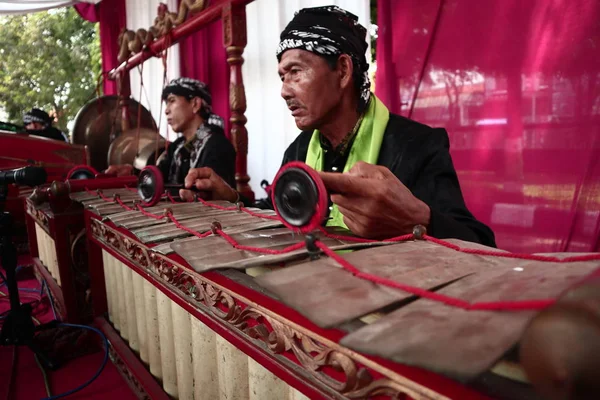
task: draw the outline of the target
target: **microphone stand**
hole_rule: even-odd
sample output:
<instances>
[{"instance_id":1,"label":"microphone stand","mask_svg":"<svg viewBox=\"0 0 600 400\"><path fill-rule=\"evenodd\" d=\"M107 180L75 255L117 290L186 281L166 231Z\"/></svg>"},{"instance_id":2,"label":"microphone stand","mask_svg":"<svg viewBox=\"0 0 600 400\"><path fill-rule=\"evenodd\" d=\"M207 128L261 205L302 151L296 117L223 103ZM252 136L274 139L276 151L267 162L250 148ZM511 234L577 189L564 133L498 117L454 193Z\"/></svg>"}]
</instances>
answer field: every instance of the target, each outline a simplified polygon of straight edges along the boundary
<instances>
[{"instance_id":1,"label":"microphone stand","mask_svg":"<svg viewBox=\"0 0 600 400\"><path fill-rule=\"evenodd\" d=\"M39 347L34 340L35 332L56 326L56 321L35 327L32 317L32 309L30 304L21 304L20 301L16 277L17 257L17 251L12 239L12 217L9 212L4 212L4 206L8 190L7 184L0 184L0 258L1 264L6 272L6 281L10 303L10 309L7 316L4 320L0 334L0 345L11 346L9 345L22 346L28 346L44 366L52 370L57 369L59 365L53 360L48 357Z\"/></svg>"}]
</instances>

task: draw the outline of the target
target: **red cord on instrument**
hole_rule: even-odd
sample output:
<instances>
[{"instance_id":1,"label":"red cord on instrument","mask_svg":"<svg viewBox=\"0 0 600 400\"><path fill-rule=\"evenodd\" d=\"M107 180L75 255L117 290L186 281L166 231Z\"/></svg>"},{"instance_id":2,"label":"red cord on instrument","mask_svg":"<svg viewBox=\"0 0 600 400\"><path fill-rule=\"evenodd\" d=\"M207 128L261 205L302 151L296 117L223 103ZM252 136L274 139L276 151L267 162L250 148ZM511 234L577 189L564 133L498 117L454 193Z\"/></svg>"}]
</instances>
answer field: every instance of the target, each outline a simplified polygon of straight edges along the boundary
<instances>
[{"instance_id":1,"label":"red cord on instrument","mask_svg":"<svg viewBox=\"0 0 600 400\"><path fill-rule=\"evenodd\" d=\"M118 204L122 206L122 207L128 211L134 211L134 209L130 207L123 203L119 196L118 195L115 199Z\"/></svg>"},{"instance_id":2,"label":"red cord on instrument","mask_svg":"<svg viewBox=\"0 0 600 400\"><path fill-rule=\"evenodd\" d=\"M277 216L260 214L252 211L244 207L241 207L240 210L250 215L258 218L267 219L271 220L280 221L280 218Z\"/></svg>"},{"instance_id":3,"label":"red cord on instrument","mask_svg":"<svg viewBox=\"0 0 600 400\"><path fill-rule=\"evenodd\" d=\"M100 190L95 191L95 192L90 190L86 187L84 188L87 193L92 195L96 195L100 196L100 198L107 202L115 203L114 202L114 201L105 196L104 195L102 191Z\"/></svg>"},{"instance_id":4,"label":"red cord on instrument","mask_svg":"<svg viewBox=\"0 0 600 400\"><path fill-rule=\"evenodd\" d=\"M154 219L159 220L165 218L166 216L165 214L161 215L159 215L148 212L145 210L143 208L139 203L136 208L144 215Z\"/></svg>"},{"instance_id":5,"label":"red cord on instrument","mask_svg":"<svg viewBox=\"0 0 600 400\"><path fill-rule=\"evenodd\" d=\"M203 199L199 197L198 196L198 201L204 205L207 206L217 209L225 211L230 211L237 210L237 207L235 206L230 207L226 207L215 204L210 203Z\"/></svg>"},{"instance_id":6,"label":"red cord on instrument","mask_svg":"<svg viewBox=\"0 0 600 400\"><path fill-rule=\"evenodd\" d=\"M168 199L172 202L170 203L176 203L176 201L171 195L168 191L166 194Z\"/></svg>"},{"instance_id":7,"label":"red cord on instrument","mask_svg":"<svg viewBox=\"0 0 600 400\"><path fill-rule=\"evenodd\" d=\"M470 303L464 300L434 292L421 288L405 284L361 271L321 242L317 240L316 244L325 254L334 260L346 270L357 277L368 281L404 291L427 299L443 303L458 308L469 310L503 310L507 311L512 310L540 310L554 303L555 299L548 299L517 301L493 302Z\"/></svg>"},{"instance_id":8,"label":"red cord on instrument","mask_svg":"<svg viewBox=\"0 0 600 400\"><path fill-rule=\"evenodd\" d=\"M280 250L241 245L230 236L219 228L215 231L224 239L234 247L240 250L243 250L260 253L272 255L278 255L301 249L305 246L305 242L300 242Z\"/></svg>"},{"instance_id":9,"label":"red cord on instrument","mask_svg":"<svg viewBox=\"0 0 600 400\"><path fill-rule=\"evenodd\" d=\"M505 252L489 251L478 249L462 248L454 244L433 237L428 235L424 235L424 239L454 250L465 253L478 255L498 257L520 259L536 261L563 263L600 260L600 253L597 253L588 255L563 258L530 254L511 253Z\"/></svg>"},{"instance_id":10,"label":"red cord on instrument","mask_svg":"<svg viewBox=\"0 0 600 400\"><path fill-rule=\"evenodd\" d=\"M564 258L527 254L513 253L507 253L495 251L489 251L477 249L462 248L454 244L433 237L428 235L424 235L423 239L446 247L451 249L465 253L478 255L529 260L535 261L565 263L570 262L576 262L600 260L600 253L581 256L576 256ZM334 239L362 243L369 243L378 242L378 240L366 239L357 237L341 235L329 233L323 228L319 227L320 232L325 236ZM399 242L414 239L412 233L382 240L384 242ZM227 211L232 211L237 210L237 207L225 207L211 203L199 198L198 200L204 205L214 208ZM275 216L264 215L253 212L242 206L241 210L255 217L260 218L274 220L280 220ZM150 213L144 210L142 206L138 205L140 211L153 218L161 218L156 214ZM103 195L101 191L98 193L105 201L112 202L114 201ZM122 203L119 198L118 202L126 209L130 211L134 210ZM172 202L176 202L168 193L167 196ZM97 193L84 188L88 193L93 194Z\"/></svg>"},{"instance_id":11,"label":"red cord on instrument","mask_svg":"<svg viewBox=\"0 0 600 400\"><path fill-rule=\"evenodd\" d=\"M192 229L188 228L184 226L170 213L167 214L169 218L178 228L183 230L199 238L203 238L208 236L212 234L211 230L203 233L200 233Z\"/></svg>"},{"instance_id":12,"label":"red cord on instrument","mask_svg":"<svg viewBox=\"0 0 600 400\"><path fill-rule=\"evenodd\" d=\"M332 250L318 239L315 244L327 255L356 277L367 281L407 292L420 297L465 310L508 311L541 310L555 303L557 299L535 299L519 301L504 301L471 303L465 300L409 285L371 274L363 272ZM555 257L526 254L517 254L464 248L428 235L424 235L423 239L446 247L464 253L488 256L530 260L534 261L563 263L600 260L600 254L569 257L562 259ZM240 250L272 255L279 255L302 249L306 245L303 241L279 250L241 245L229 235L219 228L216 233L234 247ZM211 235L211 231L200 233L184 226L169 212L167 217L179 228L197 237L202 238ZM375 242L374 240L359 238L327 233L323 228L319 228L324 235L334 239L366 243ZM415 239L414 235L408 234L384 240L388 242L400 242ZM199 199L204 205L223 210L236 210L238 207L224 207ZM138 204L138 209L145 215L157 219L163 219L165 215L159 216L145 211L142 206ZM249 210L244 210L257 217L273 219L274 217L253 213ZM105 201L111 201L102 194L100 190L98 193ZM130 209L116 197L117 201L125 208ZM600 269L593 273L600 274Z\"/></svg>"},{"instance_id":13,"label":"red cord on instrument","mask_svg":"<svg viewBox=\"0 0 600 400\"><path fill-rule=\"evenodd\" d=\"M280 221L280 218L277 216L266 215L257 213L252 211L245 207L241 207L240 210L252 216L265 219L274 220ZM203 199L199 198L198 197L198 201L205 205L209 207L226 211L231 211L238 210L238 206L226 207L220 206L216 204L211 203Z\"/></svg>"}]
</instances>

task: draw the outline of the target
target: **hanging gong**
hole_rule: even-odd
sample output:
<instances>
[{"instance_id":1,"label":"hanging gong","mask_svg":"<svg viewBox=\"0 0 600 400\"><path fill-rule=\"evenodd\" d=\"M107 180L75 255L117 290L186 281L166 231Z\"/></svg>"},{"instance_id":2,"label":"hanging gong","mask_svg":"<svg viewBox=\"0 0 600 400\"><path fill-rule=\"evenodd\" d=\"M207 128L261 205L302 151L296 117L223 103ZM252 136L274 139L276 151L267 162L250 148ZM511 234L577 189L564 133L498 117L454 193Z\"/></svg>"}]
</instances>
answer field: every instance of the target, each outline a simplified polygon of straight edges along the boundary
<instances>
[{"instance_id":1,"label":"hanging gong","mask_svg":"<svg viewBox=\"0 0 600 400\"><path fill-rule=\"evenodd\" d=\"M75 118L72 139L75 144L87 145L90 153L91 165L100 172L107 168L107 158L110 143L122 133L124 123L129 128L137 127L139 103L131 98L121 99L127 110L127 120L123 121L123 109L119 103L119 97L115 95L99 97L90 101L80 109ZM150 112L142 105L140 123L141 127L156 130L156 124Z\"/></svg>"},{"instance_id":2,"label":"hanging gong","mask_svg":"<svg viewBox=\"0 0 600 400\"><path fill-rule=\"evenodd\" d=\"M139 139L137 128L130 129L124 132L111 143L108 152L108 165L130 164L135 166L136 168L141 169L149 165L154 165L155 155L158 148L158 156L162 153L165 146L165 139L157 133L156 130L143 127L139 129Z\"/></svg>"}]
</instances>

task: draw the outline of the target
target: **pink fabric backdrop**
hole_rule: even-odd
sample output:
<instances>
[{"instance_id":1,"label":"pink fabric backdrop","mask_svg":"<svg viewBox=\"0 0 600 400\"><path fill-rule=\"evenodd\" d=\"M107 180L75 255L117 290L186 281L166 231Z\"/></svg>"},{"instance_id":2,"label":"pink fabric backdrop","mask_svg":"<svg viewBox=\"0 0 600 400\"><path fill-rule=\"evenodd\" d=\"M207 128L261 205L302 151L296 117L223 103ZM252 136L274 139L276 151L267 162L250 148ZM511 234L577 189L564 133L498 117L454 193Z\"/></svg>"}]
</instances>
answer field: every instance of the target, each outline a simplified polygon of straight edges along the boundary
<instances>
[{"instance_id":1,"label":"pink fabric backdrop","mask_svg":"<svg viewBox=\"0 0 600 400\"><path fill-rule=\"evenodd\" d=\"M229 138L230 117L229 96L229 70L226 53L223 43L223 27L220 19L180 42L180 48L181 76L197 79L208 84L212 95L214 113L222 117L225 121L225 131Z\"/></svg>"},{"instance_id":2,"label":"pink fabric backdrop","mask_svg":"<svg viewBox=\"0 0 600 400\"><path fill-rule=\"evenodd\" d=\"M106 72L118 66L117 56L119 51L118 42L118 36L126 24L126 13L125 0L104 0L96 5L81 3L74 6L78 13L85 19L91 22L100 22L100 34L102 61L102 70ZM115 81L105 79L103 83L104 95L112 95L117 94L117 86Z\"/></svg>"},{"instance_id":3,"label":"pink fabric backdrop","mask_svg":"<svg viewBox=\"0 0 600 400\"><path fill-rule=\"evenodd\" d=\"M520 252L600 251L600 3L596 0L489 0L378 0L378 27L376 93L392 111L430 125L448 128L451 142L451 151L467 204L473 213L495 231L499 248Z\"/></svg>"}]
</instances>

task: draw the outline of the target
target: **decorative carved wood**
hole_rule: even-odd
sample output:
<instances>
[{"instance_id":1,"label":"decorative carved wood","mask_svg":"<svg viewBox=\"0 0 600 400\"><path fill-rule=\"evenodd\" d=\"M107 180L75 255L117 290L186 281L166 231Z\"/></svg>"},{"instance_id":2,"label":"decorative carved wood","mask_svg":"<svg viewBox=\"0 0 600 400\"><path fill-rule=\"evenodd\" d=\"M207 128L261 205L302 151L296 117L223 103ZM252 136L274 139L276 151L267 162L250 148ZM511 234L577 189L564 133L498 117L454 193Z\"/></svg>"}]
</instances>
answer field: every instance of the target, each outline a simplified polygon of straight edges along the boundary
<instances>
[{"instance_id":1,"label":"decorative carved wood","mask_svg":"<svg viewBox=\"0 0 600 400\"><path fill-rule=\"evenodd\" d=\"M237 336L239 340L261 349L276 365L277 370L293 370L302 376L309 386L317 388L329 398L364 399L379 396L390 398L409 398L427 400L447 400L447 397L377 363L279 315L228 288L221 286L168 258L155 253L145 246L98 220L89 219L92 238L104 249L126 261L130 268L142 271L153 285L165 287L173 295L195 309L194 316L201 315L218 323ZM337 371L336 378L329 374L333 370Z\"/></svg>"},{"instance_id":2,"label":"decorative carved wood","mask_svg":"<svg viewBox=\"0 0 600 400\"><path fill-rule=\"evenodd\" d=\"M143 51L154 41L170 33L173 28L183 23L188 17L205 9L208 2L205 0L182 0L177 13L169 12L166 4L160 3L157 10L157 15L152 26L148 30L141 28L135 31L124 29L118 37L119 52L117 57L119 62L124 62L133 54L139 53Z\"/></svg>"}]
</instances>

